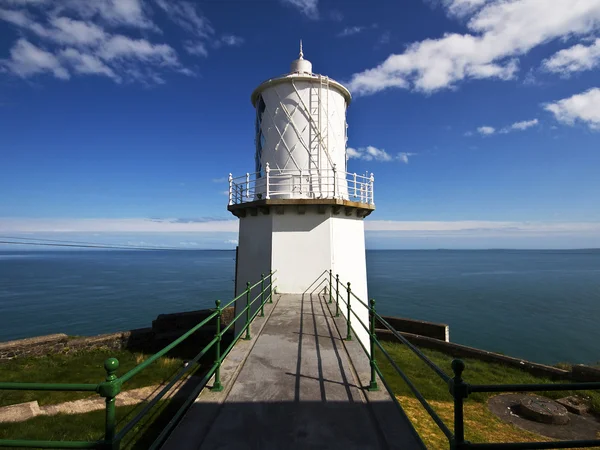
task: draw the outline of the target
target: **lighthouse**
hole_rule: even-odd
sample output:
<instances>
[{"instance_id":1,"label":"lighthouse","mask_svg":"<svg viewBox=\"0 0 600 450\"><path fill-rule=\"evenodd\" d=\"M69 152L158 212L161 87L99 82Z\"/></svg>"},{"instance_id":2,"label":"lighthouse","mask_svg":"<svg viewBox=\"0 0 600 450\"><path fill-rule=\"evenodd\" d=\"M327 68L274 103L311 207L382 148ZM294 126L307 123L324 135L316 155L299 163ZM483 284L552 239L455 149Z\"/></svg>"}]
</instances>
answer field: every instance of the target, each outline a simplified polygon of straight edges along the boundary
<instances>
[{"instance_id":1,"label":"lighthouse","mask_svg":"<svg viewBox=\"0 0 600 450\"><path fill-rule=\"evenodd\" d=\"M346 286L351 283L350 301L353 309L364 323L368 323L368 310L357 299L367 304L368 300L364 228L364 219L375 209L373 173L356 174L348 172L346 147L347 139L346 111L351 101L351 94L345 86L329 77L313 73L311 61L305 60L301 42L299 57L292 62L289 73L264 81L252 92L251 101L256 111L255 126L255 166L253 171L237 176L229 175L229 197L228 210L239 219L239 239L236 269L236 293L243 292L248 282L276 270L277 293L309 295L324 287L318 284L332 271L334 277L339 274L341 297L348 302ZM366 344L369 335L357 329L358 338Z\"/></svg>"}]
</instances>

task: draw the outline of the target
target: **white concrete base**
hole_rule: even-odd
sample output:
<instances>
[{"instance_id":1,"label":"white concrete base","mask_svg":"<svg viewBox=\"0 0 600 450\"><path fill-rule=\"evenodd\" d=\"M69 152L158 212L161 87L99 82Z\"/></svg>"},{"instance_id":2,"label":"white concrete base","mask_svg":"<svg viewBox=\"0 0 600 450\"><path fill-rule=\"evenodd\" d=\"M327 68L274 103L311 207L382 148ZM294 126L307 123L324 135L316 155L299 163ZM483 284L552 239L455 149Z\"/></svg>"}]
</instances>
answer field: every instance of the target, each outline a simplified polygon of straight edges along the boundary
<instances>
[{"instance_id":1,"label":"white concrete base","mask_svg":"<svg viewBox=\"0 0 600 450\"><path fill-rule=\"evenodd\" d=\"M248 214L240 219L239 244L236 280L236 293L242 293L246 288L246 283L260 280L261 274L276 270L275 279L278 293L297 294L321 290L329 284L328 270L332 270L335 290L335 275L340 274L340 309L346 317L348 296L345 288L350 281L352 292L362 301L368 304L364 228L363 219L354 215L346 216L343 208L335 215L330 206L321 209L316 205L308 205L299 210L296 204L271 208L269 215L257 210L255 215ZM351 296L350 301L352 308L364 324L368 326L368 309ZM368 332L356 321L354 326L361 341L368 348ZM236 315L245 305L245 297L236 303ZM251 291L250 301L260 293L260 288ZM236 334L242 329L244 322L240 320L236 325Z\"/></svg>"}]
</instances>

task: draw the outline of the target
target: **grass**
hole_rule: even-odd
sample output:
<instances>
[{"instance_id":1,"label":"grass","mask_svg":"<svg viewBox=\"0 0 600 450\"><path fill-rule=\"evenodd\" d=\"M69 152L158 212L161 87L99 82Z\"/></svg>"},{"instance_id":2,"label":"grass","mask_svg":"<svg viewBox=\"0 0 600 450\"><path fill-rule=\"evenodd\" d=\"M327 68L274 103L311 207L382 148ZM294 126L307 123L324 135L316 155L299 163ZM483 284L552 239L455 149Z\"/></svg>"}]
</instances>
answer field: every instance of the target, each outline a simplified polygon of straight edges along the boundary
<instances>
[{"instance_id":1,"label":"grass","mask_svg":"<svg viewBox=\"0 0 600 450\"><path fill-rule=\"evenodd\" d=\"M0 365L0 381L5 382L67 383L90 383L95 384L105 380L106 373L103 367L104 360L109 357L116 357L121 364L116 375L122 375L149 357L151 355L123 350L94 350L80 352L72 354L58 354L32 358L17 358ZM59 403L98 395L90 392L11 391L0 389L0 406L37 400L40 405ZM124 385L123 389L132 389L159 384L171 377L183 365L183 360L178 358L162 357L149 368L141 372Z\"/></svg>"},{"instance_id":2,"label":"grass","mask_svg":"<svg viewBox=\"0 0 600 450\"><path fill-rule=\"evenodd\" d=\"M398 365L415 385L451 430L453 421L453 401L446 384L430 368L405 346L395 343L383 342L382 345ZM548 439L525 431L510 424L506 424L490 413L487 407L487 400L495 394L477 393L470 395L465 404L465 423L466 439L475 442L485 443L498 442L520 442L547 441ZM420 435L429 449L448 449L448 441L404 382L397 374L379 348L376 354L379 367ZM549 379L538 377L512 367L467 358L462 360L467 364L463 376L466 382L474 384L509 384L554 383ZM452 375L451 365L452 357L446 354L432 350L422 349L424 353L446 373ZM583 391L577 394L590 397L593 411L600 414L600 392ZM559 398L578 393L574 391L542 392L538 394L553 398Z\"/></svg>"},{"instance_id":3,"label":"grass","mask_svg":"<svg viewBox=\"0 0 600 450\"><path fill-rule=\"evenodd\" d=\"M0 439L52 440L57 441L94 441L101 440L104 435L104 410L81 414L69 415L62 414L49 417L42 416L18 423L0 424ZM182 404L183 399L174 399L159 402L125 437L121 444L121 450L140 450L149 448L150 444L155 440ZM125 406L116 408L118 424L117 431L121 429L137 414L144 404L132 406Z\"/></svg>"}]
</instances>

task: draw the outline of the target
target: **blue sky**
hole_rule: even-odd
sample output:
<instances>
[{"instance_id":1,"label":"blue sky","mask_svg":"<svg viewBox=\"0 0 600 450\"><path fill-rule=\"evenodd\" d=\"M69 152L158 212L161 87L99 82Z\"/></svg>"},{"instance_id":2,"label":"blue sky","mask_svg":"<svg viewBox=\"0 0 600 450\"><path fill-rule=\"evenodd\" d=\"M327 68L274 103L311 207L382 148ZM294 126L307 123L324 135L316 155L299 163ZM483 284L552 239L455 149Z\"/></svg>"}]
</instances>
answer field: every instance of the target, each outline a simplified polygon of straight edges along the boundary
<instances>
[{"instance_id":1,"label":"blue sky","mask_svg":"<svg viewBox=\"0 0 600 450\"><path fill-rule=\"evenodd\" d=\"M257 1L97 0L93 2L36 0L0 0L0 234L198 248L232 248L236 238L236 223L226 210L226 176L253 170L254 111L248 97L261 81L286 72L303 38L305 58L312 60L314 72L325 74L349 86L354 98L348 112L350 171L375 173L376 211L366 221L369 248L565 248L600 247L600 0L552 0L552 7L540 0L431 0L379 1L273 0Z\"/></svg>"}]
</instances>

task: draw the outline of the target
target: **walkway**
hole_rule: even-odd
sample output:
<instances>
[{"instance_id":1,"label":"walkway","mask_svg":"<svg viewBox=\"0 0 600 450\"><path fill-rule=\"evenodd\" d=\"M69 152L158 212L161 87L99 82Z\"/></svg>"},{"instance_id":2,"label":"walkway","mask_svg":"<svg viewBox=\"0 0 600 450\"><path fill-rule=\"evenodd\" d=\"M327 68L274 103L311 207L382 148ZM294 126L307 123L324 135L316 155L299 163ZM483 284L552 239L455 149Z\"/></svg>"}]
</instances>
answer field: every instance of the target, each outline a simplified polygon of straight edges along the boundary
<instances>
[{"instance_id":1,"label":"walkway","mask_svg":"<svg viewBox=\"0 0 600 450\"><path fill-rule=\"evenodd\" d=\"M407 450L425 448L416 436L407 418L398 411L380 381L381 391L369 392L363 388L369 381L369 362L357 341L345 342L339 334L345 335L345 320L333 318L328 304L316 294L282 295L265 310L265 318L258 317L253 324L252 341L239 341L224 363L222 375L225 391L216 393L206 389L198 398L162 449L211 449L378 449L395 448Z\"/></svg>"}]
</instances>

